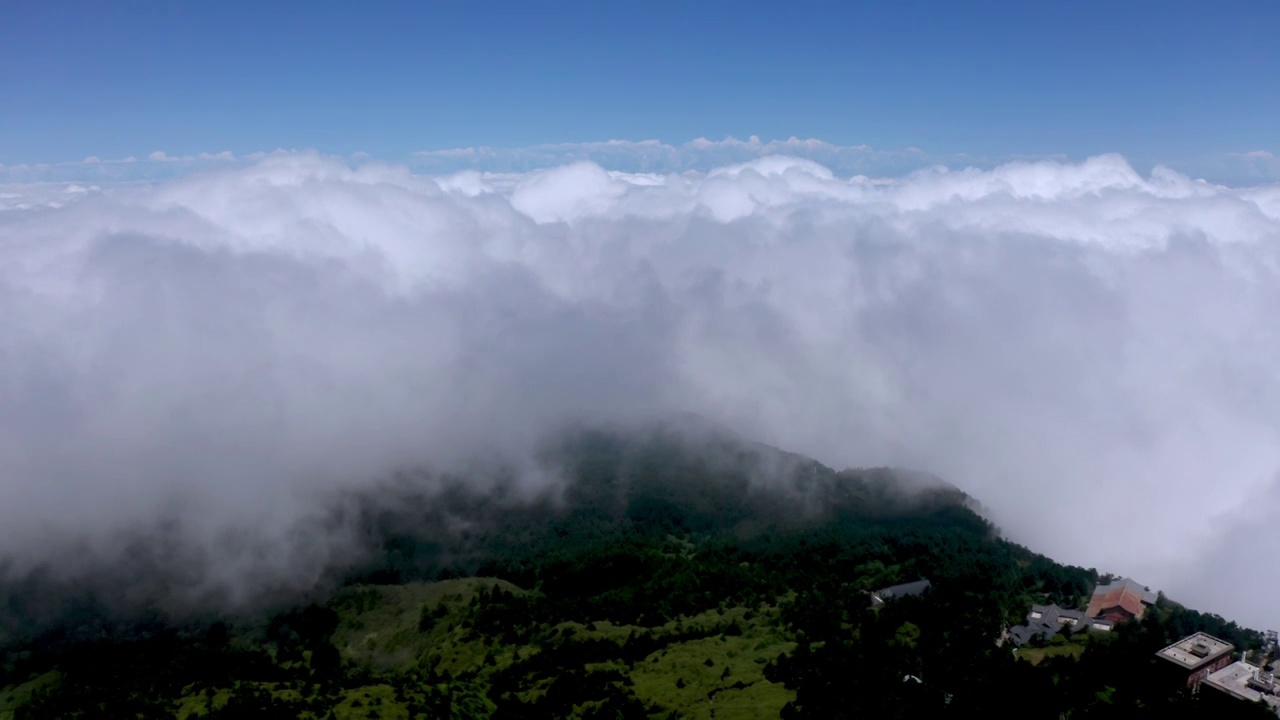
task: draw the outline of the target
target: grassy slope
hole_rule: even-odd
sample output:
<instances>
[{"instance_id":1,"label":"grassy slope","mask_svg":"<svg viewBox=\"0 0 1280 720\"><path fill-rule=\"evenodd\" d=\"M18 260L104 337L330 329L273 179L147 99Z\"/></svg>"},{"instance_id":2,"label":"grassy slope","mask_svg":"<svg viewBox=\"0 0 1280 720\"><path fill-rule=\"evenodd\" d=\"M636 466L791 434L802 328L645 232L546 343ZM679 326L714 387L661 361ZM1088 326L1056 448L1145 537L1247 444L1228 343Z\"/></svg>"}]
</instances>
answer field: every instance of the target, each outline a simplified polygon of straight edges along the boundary
<instances>
[{"instance_id":1,"label":"grassy slope","mask_svg":"<svg viewBox=\"0 0 1280 720\"><path fill-rule=\"evenodd\" d=\"M773 625L773 609L736 607L672 621L650 631L660 636L692 632L709 636L671 643L629 666L620 661L598 665L615 667L630 678L638 698L662 709L663 718L673 709L682 717L709 717L713 706L718 718L774 718L793 693L764 679L764 664L793 647ZM495 579L473 578L432 583L349 588L330 602L341 618L333 640L346 661L382 671L402 672L431 667L460 676L474 672L481 683L491 672L508 666L517 652L523 657L539 651L537 647L500 645L473 637L458 624L464 609L478 593L497 585L510 592L523 592L509 583ZM643 628L600 622L566 623L546 629L547 635L572 635L579 639L606 639L618 642ZM418 633L418 621L423 606L433 609L443 603L450 611L428 633ZM369 706L368 698L352 708L352 696L371 691L370 687L348 692L335 717L363 717ZM383 718L408 717L386 687L378 707ZM743 629L741 635L716 632L732 623Z\"/></svg>"},{"instance_id":2,"label":"grassy slope","mask_svg":"<svg viewBox=\"0 0 1280 720\"><path fill-rule=\"evenodd\" d=\"M773 616L771 608L749 612L747 608L736 607L721 611L714 611L667 624L662 629L672 632L695 630L710 632L732 623L743 629L741 635L712 634L707 637L668 645L638 662L629 672L637 697L663 708L665 713L675 709L681 717L708 718L713 707L717 718L776 718L782 706L794 697L792 692L765 679L762 672L766 663L794 647L771 623Z\"/></svg>"},{"instance_id":3,"label":"grassy slope","mask_svg":"<svg viewBox=\"0 0 1280 720\"><path fill-rule=\"evenodd\" d=\"M517 593L518 588L504 581L484 578L468 578L431 583L422 583L400 586L373 586L346 588L328 603L339 614L340 624L332 639L346 663L382 673L398 674L416 669L421 661L440 657L442 668L456 674L483 669L486 649L483 643L465 637L466 633L453 622L478 593L496 586ZM397 699L393 688L383 683L344 689L340 694L323 700L324 712L302 713L301 718L326 718L330 711L336 720L370 717L371 710L385 720L409 720L407 705ZM221 689L215 693L186 695L176 701L178 720L201 717L210 709L222 706L232 692L252 687L282 698L317 698L310 690L305 694L296 688L268 683L240 683L237 687ZM419 614L424 605L433 609L440 603L450 608L450 614L429 633L418 633Z\"/></svg>"},{"instance_id":4,"label":"grassy slope","mask_svg":"<svg viewBox=\"0 0 1280 720\"><path fill-rule=\"evenodd\" d=\"M486 591L495 586L514 593L522 592L509 582L488 578L467 578L430 583L418 583L400 586L372 586L347 588L329 603L340 615L340 625L332 640L345 660L381 671L407 671L419 666L428 650L443 659L442 668L455 674L479 668L483 663L486 651L484 644L468 638L456 622L459 613L472 602L478 592ZM424 606L434 609L443 603L450 613L427 634L418 632L420 614Z\"/></svg>"},{"instance_id":5,"label":"grassy slope","mask_svg":"<svg viewBox=\"0 0 1280 720\"><path fill-rule=\"evenodd\" d=\"M0 691L0 720L12 720L14 708L26 701L29 696L35 691L50 684L55 684L58 680L58 673L50 672L18 685L5 688Z\"/></svg>"},{"instance_id":6,"label":"grassy slope","mask_svg":"<svg viewBox=\"0 0 1280 720\"><path fill-rule=\"evenodd\" d=\"M1047 658L1064 656L1078 659L1084 653L1091 634L1085 633L1080 633L1071 636L1067 643L1055 642L1043 648L1037 648L1026 646L1018 649L1014 652L1018 658L1029 662L1036 666Z\"/></svg>"}]
</instances>

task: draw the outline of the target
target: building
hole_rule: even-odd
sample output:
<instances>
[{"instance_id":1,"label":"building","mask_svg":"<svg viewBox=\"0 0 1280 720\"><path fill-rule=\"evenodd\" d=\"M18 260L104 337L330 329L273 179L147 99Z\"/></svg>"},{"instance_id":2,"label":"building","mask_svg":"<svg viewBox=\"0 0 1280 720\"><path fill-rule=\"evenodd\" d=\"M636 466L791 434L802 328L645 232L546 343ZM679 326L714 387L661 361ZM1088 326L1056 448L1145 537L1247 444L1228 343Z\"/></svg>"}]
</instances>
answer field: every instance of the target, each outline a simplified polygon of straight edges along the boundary
<instances>
[{"instance_id":1,"label":"building","mask_svg":"<svg viewBox=\"0 0 1280 720\"><path fill-rule=\"evenodd\" d=\"M1033 605L1026 618L1026 624L1012 627L1009 631L1009 637L1016 646L1022 646L1038 635L1047 641L1063 630L1081 630L1090 628L1090 621L1082 611L1061 608L1056 605Z\"/></svg>"},{"instance_id":2,"label":"building","mask_svg":"<svg viewBox=\"0 0 1280 720\"><path fill-rule=\"evenodd\" d=\"M1087 616L1093 618L1102 618L1111 622L1112 624L1142 618L1147 607L1155 604L1157 595L1135 581L1125 578L1119 578L1108 584L1100 584L1095 589L1086 611Z\"/></svg>"},{"instance_id":3,"label":"building","mask_svg":"<svg viewBox=\"0 0 1280 720\"><path fill-rule=\"evenodd\" d=\"M1052 637L1057 631L1057 629L1045 625L1038 624L1034 625L1019 625L1011 627L1008 632L1008 637L1015 647L1020 647L1029 643L1032 639L1038 635L1043 635L1046 640Z\"/></svg>"},{"instance_id":4,"label":"building","mask_svg":"<svg viewBox=\"0 0 1280 720\"><path fill-rule=\"evenodd\" d=\"M1209 674L1203 681L1201 686L1210 688L1231 697L1249 702L1264 702L1280 715L1280 698L1277 694L1277 683L1272 674L1241 659Z\"/></svg>"},{"instance_id":5,"label":"building","mask_svg":"<svg viewBox=\"0 0 1280 720\"><path fill-rule=\"evenodd\" d=\"M1212 688L1220 695L1254 703L1264 703L1275 713L1280 714L1280 685L1274 675L1274 663L1280 655L1280 633L1269 629L1265 634L1266 644L1256 655L1256 665L1249 664L1243 651L1239 660L1211 673L1203 680L1202 685ZM1230 712L1225 707L1223 712Z\"/></svg>"},{"instance_id":6,"label":"building","mask_svg":"<svg viewBox=\"0 0 1280 720\"><path fill-rule=\"evenodd\" d=\"M1090 630L1108 632L1114 628L1114 622L1104 618L1090 618L1088 621L1088 626Z\"/></svg>"},{"instance_id":7,"label":"building","mask_svg":"<svg viewBox=\"0 0 1280 720\"><path fill-rule=\"evenodd\" d=\"M893 586L874 591L871 595L872 606L877 607L889 600L909 596L918 596L931 588L931 582L925 578L917 581Z\"/></svg>"},{"instance_id":8,"label":"building","mask_svg":"<svg viewBox=\"0 0 1280 720\"><path fill-rule=\"evenodd\" d=\"M1195 690L1208 675L1229 666L1232 662L1233 646L1229 643L1202 632L1198 632L1171 645L1157 652L1157 656L1167 661L1176 667L1180 677L1185 677L1186 686Z\"/></svg>"},{"instance_id":9,"label":"building","mask_svg":"<svg viewBox=\"0 0 1280 720\"><path fill-rule=\"evenodd\" d=\"M1033 604L1027 618L1029 624L1033 621L1040 621L1052 625L1060 625L1075 628L1085 619L1085 615L1082 611L1065 609L1055 605L1037 605Z\"/></svg>"}]
</instances>

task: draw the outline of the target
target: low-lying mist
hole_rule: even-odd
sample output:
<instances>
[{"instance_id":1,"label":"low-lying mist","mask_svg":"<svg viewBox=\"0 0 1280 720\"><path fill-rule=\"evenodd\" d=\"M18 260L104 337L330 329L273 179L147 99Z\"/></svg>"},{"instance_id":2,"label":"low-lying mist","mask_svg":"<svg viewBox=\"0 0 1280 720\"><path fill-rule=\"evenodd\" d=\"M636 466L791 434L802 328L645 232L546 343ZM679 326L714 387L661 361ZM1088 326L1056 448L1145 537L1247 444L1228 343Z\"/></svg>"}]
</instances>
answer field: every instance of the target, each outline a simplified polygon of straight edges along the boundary
<instances>
[{"instance_id":1,"label":"low-lying mist","mask_svg":"<svg viewBox=\"0 0 1280 720\"><path fill-rule=\"evenodd\" d=\"M523 175L464 174L434 178L375 163L358 167L314 154L278 154L255 164L148 185L54 195L46 185L29 191L42 202L5 201L0 217L0 564L10 576L83 576L131 557L139 592L239 601L313 584L367 545L343 498L365 496L388 478L425 469L484 484L506 477L510 496L531 501L557 489L557 473L537 456L547 437L565 426L641 422L694 412L741 434L837 466L893 465L935 473L978 499L1012 539L1066 562L1137 577L1192 605L1266 626L1277 582L1258 572L1255 559L1280 549L1271 528L1280 511L1280 186L1230 190L1158 169L1144 178L1114 155L1075 164L1013 164L990 171L930 171L891 181L839 178L814 163L774 156L704 174L623 175L582 163Z\"/></svg>"}]
</instances>

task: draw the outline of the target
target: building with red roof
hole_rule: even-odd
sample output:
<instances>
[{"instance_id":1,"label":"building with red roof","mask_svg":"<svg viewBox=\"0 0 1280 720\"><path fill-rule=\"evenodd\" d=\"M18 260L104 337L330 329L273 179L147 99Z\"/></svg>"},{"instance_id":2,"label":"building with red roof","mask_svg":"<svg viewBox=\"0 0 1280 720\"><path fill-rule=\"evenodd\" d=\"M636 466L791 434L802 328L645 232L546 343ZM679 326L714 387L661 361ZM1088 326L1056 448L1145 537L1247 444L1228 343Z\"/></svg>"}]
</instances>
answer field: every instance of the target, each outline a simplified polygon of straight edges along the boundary
<instances>
[{"instance_id":1,"label":"building with red roof","mask_svg":"<svg viewBox=\"0 0 1280 720\"><path fill-rule=\"evenodd\" d=\"M1086 611L1087 616L1093 618L1103 618L1116 623L1142 618L1147 607L1154 604L1156 600L1155 594L1137 582L1126 578L1120 578L1108 584L1100 584L1095 589Z\"/></svg>"}]
</instances>

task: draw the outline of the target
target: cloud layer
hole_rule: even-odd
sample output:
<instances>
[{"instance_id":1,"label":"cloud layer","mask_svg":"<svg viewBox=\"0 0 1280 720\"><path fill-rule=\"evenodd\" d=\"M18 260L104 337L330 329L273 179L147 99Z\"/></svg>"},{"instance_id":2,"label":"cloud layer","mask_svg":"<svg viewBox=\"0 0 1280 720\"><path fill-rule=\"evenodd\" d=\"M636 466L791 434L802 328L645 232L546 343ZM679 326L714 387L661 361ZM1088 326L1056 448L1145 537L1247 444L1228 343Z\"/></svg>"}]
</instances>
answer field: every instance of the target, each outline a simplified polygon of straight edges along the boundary
<instances>
[{"instance_id":1,"label":"cloud layer","mask_svg":"<svg viewBox=\"0 0 1280 720\"><path fill-rule=\"evenodd\" d=\"M0 205L0 555L17 568L83 543L95 548L124 529L164 518L212 558L225 582L278 567L321 567L342 544L303 541L328 497L407 465L462 463L496 450L518 460L546 428L569 419L618 419L690 410L836 466L902 464L934 472L977 496L1012 537L1066 561L1134 575L1191 603L1264 625L1277 582L1258 575L1253 559L1280 548L1269 528L1280 516L1280 323L1280 186L1228 190L1160 169L1142 176L1116 155L1078 163L1013 163L985 171L925 171L887 182L836 174L816 162L775 154L705 172L629 175L582 162L522 174L464 173L434 178L374 162L357 167L315 154L282 153L156 184L106 187L5 186Z\"/></svg>"},{"instance_id":2,"label":"cloud layer","mask_svg":"<svg viewBox=\"0 0 1280 720\"><path fill-rule=\"evenodd\" d=\"M676 172L690 170L703 171L771 156L784 156L813 160L843 175L865 174L883 176L897 175L934 166L990 166L998 161L965 154L938 156L913 148L895 151L878 149L865 145L840 145L813 138L763 141L755 135L743 140L729 136L719 141L700 138L680 144L670 144L655 140L634 141L622 140L576 143L552 143L513 148L467 147L415 152L410 164L417 169L429 172L451 172L469 168L490 171L523 172L579 162L591 162L613 170L632 172Z\"/></svg>"},{"instance_id":3,"label":"cloud layer","mask_svg":"<svg viewBox=\"0 0 1280 720\"><path fill-rule=\"evenodd\" d=\"M765 141L754 135L743 140L730 136L720 140L701 138L675 145L657 140L547 143L515 147L462 147L417 151L406 157L378 158L380 162L404 162L416 172L440 175L471 170L484 172L523 173L587 161L611 170L632 173L706 172L721 167L776 156L800 158L816 162L842 176L899 177L915 172L939 168L988 170L1014 162L1070 161L1067 156L983 156L964 153L933 153L913 147L895 150L859 145L841 145L814 138L792 138ZM123 158L87 157L80 161L0 166L0 199L6 183L77 183L82 185L165 180L204 170L243 166L256 163L270 155L287 155L298 151L278 149L238 155L229 151L174 154L159 150ZM1163 165L1191 177L1234 186L1249 186L1280 181L1280 159L1265 149L1176 158L1129 158L1131 166L1148 169ZM359 150L346 157L351 163L360 164L376 161L370 154Z\"/></svg>"},{"instance_id":4,"label":"cloud layer","mask_svg":"<svg viewBox=\"0 0 1280 720\"><path fill-rule=\"evenodd\" d=\"M593 162L611 170L660 173L709 170L771 156L796 157L814 161L842 176L900 177L910 173L936 168L989 170L1012 162L1069 161L1068 156L984 156L965 153L935 153L913 147L895 150L859 145L841 145L814 138L763 141L755 135L743 140L730 136L721 140L697 139L676 145L655 140L634 141L620 140L574 143L551 143L520 147L463 147L416 152L409 160L410 166L422 172L443 173L472 169L494 172L525 172L578 162ZM1129 158L1130 165L1148 169L1164 165L1191 177L1236 186L1246 186L1280 181L1280 159L1266 149L1172 158Z\"/></svg>"}]
</instances>

